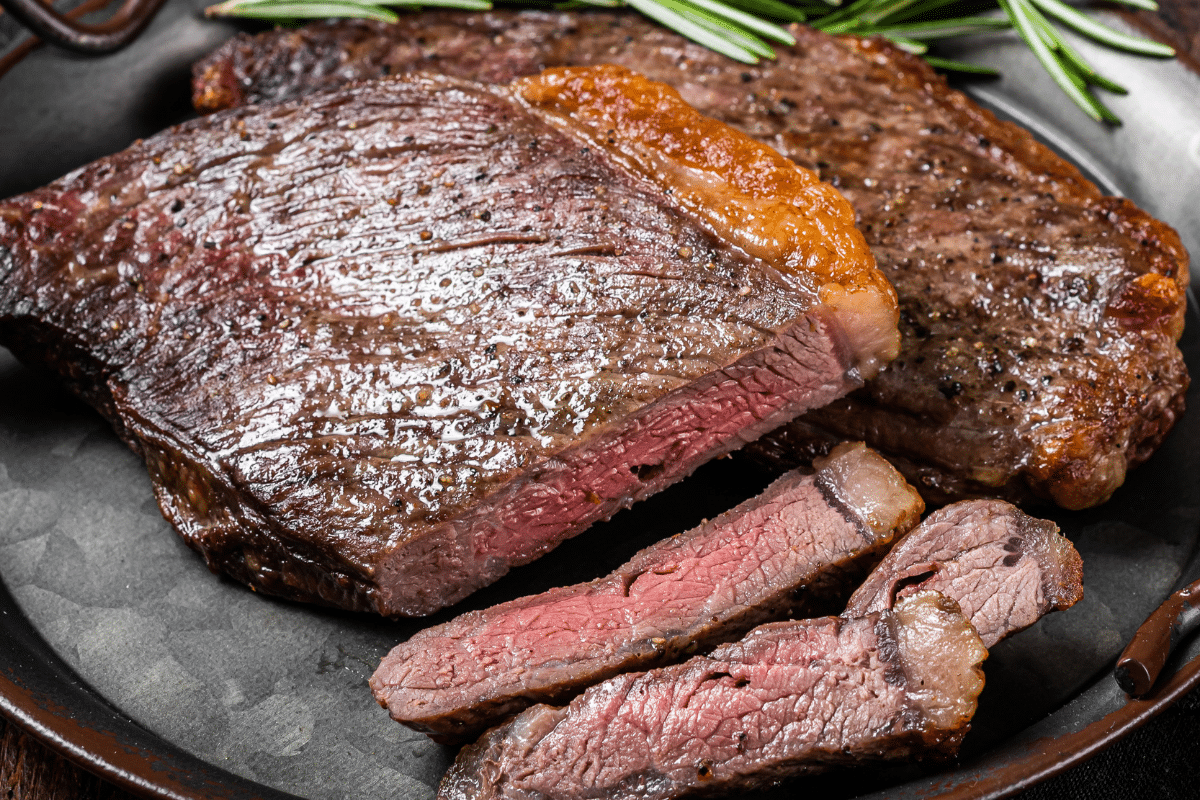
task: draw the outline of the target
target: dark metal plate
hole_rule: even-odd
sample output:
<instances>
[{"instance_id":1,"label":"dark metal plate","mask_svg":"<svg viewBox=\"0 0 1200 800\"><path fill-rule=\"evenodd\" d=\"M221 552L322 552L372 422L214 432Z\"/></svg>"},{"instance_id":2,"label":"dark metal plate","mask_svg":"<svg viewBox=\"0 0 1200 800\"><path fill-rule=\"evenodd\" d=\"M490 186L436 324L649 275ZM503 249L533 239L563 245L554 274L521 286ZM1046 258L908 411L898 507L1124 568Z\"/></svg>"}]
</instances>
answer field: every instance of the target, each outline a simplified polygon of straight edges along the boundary
<instances>
[{"instance_id":1,"label":"dark metal plate","mask_svg":"<svg viewBox=\"0 0 1200 800\"><path fill-rule=\"evenodd\" d=\"M94 414L0 351L0 663L0 709L92 769L148 795L181 798L430 798L452 752L390 722L364 684L380 655L429 621L396 623L269 600L215 576L174 536L157 511L143 467ZM824 795L909 797L1005 795L1085 757L1179 696L1200 679L1199 642L1168 666L1171 675L1150 699L1129 703L1106 673L1140 622L1186 577L1197 578L1200 521L1200 414L1186 415L1161 451L1102 509L1056 517L1085 558L1086 600L994 649L987 666L988 686L960 763L941 768L904 767L888 771L854 771L805 784ZM0 197L31 188L188 116L189 64L229 35L232 28L198 18L204 0L170 2L139 43L115 56L91 61L44 49L26 59L0 81ZM1176 64L1128 59L1081 47L1134 91L1112 104L1128 123L1118 130L1096 126L1060 96L1018 44L995 39L972 56L1004 68L1005 80L972 85L971 91L1001 113L1023 122L1077 163L1109 192L1126 194L1179 229L1191 251L1200 250L1200 79ZM644 544L688 527L755 492L764 478L734 459L705 467L695 478L591 531L470 600L472 607L600 574ZM1193 310L1183 345L1190 367L1200 375L1200 322Z\"/></svg>"}]
</instances>

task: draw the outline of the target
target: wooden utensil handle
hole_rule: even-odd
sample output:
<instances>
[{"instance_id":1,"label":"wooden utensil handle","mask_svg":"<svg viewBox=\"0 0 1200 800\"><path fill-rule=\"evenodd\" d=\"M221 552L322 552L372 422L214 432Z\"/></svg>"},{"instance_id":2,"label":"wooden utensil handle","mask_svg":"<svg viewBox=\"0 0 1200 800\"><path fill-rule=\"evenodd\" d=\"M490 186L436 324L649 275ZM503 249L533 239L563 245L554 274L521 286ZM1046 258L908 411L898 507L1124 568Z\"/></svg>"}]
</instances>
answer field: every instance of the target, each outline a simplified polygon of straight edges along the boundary
<instances>
[{"instance_id":1,"label":"wooden utensil handle","mask_svg":"<svg viewBox=\"0 0 1200 800\"><path fill-rule=\"evenodd\" d=\"M1170 654L1181 640L1200 626L1200 579L1173 594L1143 623L1121 655L1114 670L1114 676L1122 689L1132 696L1140 696L1150 691Z\"/></svg>"},{"instance_id":2,"label":"wooden utensil handle","mask_svg":"<svg viewBox=\"0 0 1200 800\"><path fill-rule=\"evenodd\" d=\"M86 54L101 54L115 51L130 43L142 31L162 5L165 0L127 0L107 22L93 25L72 20L37 0L0 0L0 4L27 28L43 40L73 51Z\"/></svg>"}]
</instances>

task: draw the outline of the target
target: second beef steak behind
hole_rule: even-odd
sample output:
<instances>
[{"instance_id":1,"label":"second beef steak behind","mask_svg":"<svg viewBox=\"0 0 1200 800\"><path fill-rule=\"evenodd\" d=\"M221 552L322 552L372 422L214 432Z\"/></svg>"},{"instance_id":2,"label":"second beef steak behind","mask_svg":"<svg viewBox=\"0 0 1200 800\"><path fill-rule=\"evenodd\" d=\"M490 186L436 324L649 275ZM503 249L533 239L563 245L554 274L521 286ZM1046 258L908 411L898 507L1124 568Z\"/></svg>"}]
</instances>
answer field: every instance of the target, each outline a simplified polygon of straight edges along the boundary
<instances>
[{"instance_id":1,"label":"second beef steak behind","mask_svg":"<svg viewBox=\"0 0 1200 800\"><path fill-rule=\"evenodd\" d=\"M1073 509L1102 503L1158 445L1181 411L1189 378L1177 342L1182 328L1189 259L1175 232L1122 198L1104 197L1078 170L1013 124L1004 123L946 84L925 62L879 38L834 36L799 25L790 29L797 41L758 65L740 65L634 13L592 11L429 13L404 17L396 25L344 20L237 37L195 67L194 100L201 109L300 95L383 74L419 69L498 83L554 65L617 63L677 87L687 101L832 181L848 198L881 269L898 289L903 347L898 358L864 389L760 440L754 449L771 460L793 463L842 440L864 440L894 462L930 501L967 497L1046 498Z\"/></svg>"}]
</instances>

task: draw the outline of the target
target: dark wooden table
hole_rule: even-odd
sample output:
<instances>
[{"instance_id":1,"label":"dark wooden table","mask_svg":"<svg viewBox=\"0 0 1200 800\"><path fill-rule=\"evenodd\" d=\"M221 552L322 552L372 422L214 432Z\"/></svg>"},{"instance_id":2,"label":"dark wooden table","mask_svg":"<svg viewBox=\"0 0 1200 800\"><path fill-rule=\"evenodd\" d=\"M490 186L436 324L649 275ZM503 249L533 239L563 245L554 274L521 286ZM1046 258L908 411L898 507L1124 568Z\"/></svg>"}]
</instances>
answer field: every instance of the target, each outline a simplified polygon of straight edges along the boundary
<instances>
[{"instance_id":1,"label":"dark wooden table","mask_svg":"<svg viewBox=\"0 0 1200 800\"><path fill-rule=\"evenodd\" d=\"M1200 796L1200 688L1135 733L1082 765L1019 795L1024 800L1051 800L1059 798L1077 798L1089 800L1132 800L1151 797L1157 800L1192 800ZM135 800L133 796L72 765L0 716L0 800ZM1160 11L1129 13L1128 17L1154 37L1175 47L1184 63L1200 72L1200 0L1159 0Z\"/></svg>"}]
</instances>

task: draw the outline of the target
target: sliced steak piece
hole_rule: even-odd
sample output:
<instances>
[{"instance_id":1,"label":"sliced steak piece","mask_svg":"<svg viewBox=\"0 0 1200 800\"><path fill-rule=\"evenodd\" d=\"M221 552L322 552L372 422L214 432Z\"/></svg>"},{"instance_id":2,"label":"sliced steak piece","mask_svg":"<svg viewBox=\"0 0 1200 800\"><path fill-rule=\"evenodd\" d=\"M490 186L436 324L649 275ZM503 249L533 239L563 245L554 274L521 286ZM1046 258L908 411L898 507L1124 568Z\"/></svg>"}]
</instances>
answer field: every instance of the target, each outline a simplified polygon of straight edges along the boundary
<instances>
[{"instance_id":1,"label":"sliced steak piece","mask_svg":"<svg viewBox=\"0 0 1200 800\"><path fill-rule=\"evenodd\" d=\"M952 754L968 728L984 680L979 666L987 654L973 628L951 601L930 591L900 600L895 609L856 619L833 617L760 626L740 641L675 666L617 677L589 689L564 708L536 705L463 750L439 787L442 800L575 800L579 798L663 800L701 794L730 793L770 785L786 776L815 772L832 765Z\"/></svg>"},{"instance_id":2,"label":"sliced steak piece","mask_svg":"<svg viewBox=\"0 0 1200 800\"><path fill-rule=\"evenodd\" d=\"M445 743L467 741L533 703L562 703L589 686L620 673L656 667L739 637L759 623L803 615L836 603L894 539L917 523L924 504L894 468L864 445L841 445L814 476L792 472L773 483L763 494L698 527L643 550L612 574L588 583L564 587L470 613L425 630L390 651L371 679L372 691L394 719Z\"/></svg>"},{"instance_id":3,"label":"sliced steak piece","mask_svg":"<svg viewBox=\"0 0 1200 800\"><path fill-rule=\"evenodd\" d=\"M196 67L195 97L199 109L291 96L385 73L421 69L496 82L558 64L618 63L673 85L697 108L739 128L836 184L849 198L879 265L896 286L901 302L902 353L864 389L755 444L760 457L791 464L844 439L863 439L894 461L932 502L963 496L1040 497L1074 509L1100 503L1156 448L1181 411L1188 378L1176 341L1181 333L1188 258L1176 234L1123 199L1102 196L1079 172L1015 126L1001 122L953 90L920 60L882 41L830 36L796 26L797 44L758 66L740 66L630 13L497 13L405 15L397 26L362 22L324 23L236 38Z\"/></svg>"},{"instance_id":4,"label":"sliced steak piece","mask_svg":"<svg viewBox=\"0 0 1200 800\"><path fill-rule=\"evenodd\" d=\"M435 76L372 82L303 102L240 109L184 124L0 205L0 341L27 362L48 364L103 413L147 463L163 513L213 567L274 595L387 614L424 614L449 604L587 527L796 415L859 386L897 347L894 296L852 224L854 214L838 193L755 141L692 111L673 90L616 68L561 71L496 88Z\"/></svg>"},{"instance_id":5,"label":"sliced steak piece","mask_svg":"<svg viewBox=\"0 0 1200 800\"><path fill-rule=\"evenodd\" d=\"M896 545L853 595L844 613L852 618L888 608L898 598L923 590L934 590L954 599L975 627L988 649L1001 639L1034 623L1048 612L1068 608L1082 599L1082 561L1077 551L1052 522L1033 518L1003 501L964 501L938 510Z\"/></svg>"}]
</instances>

